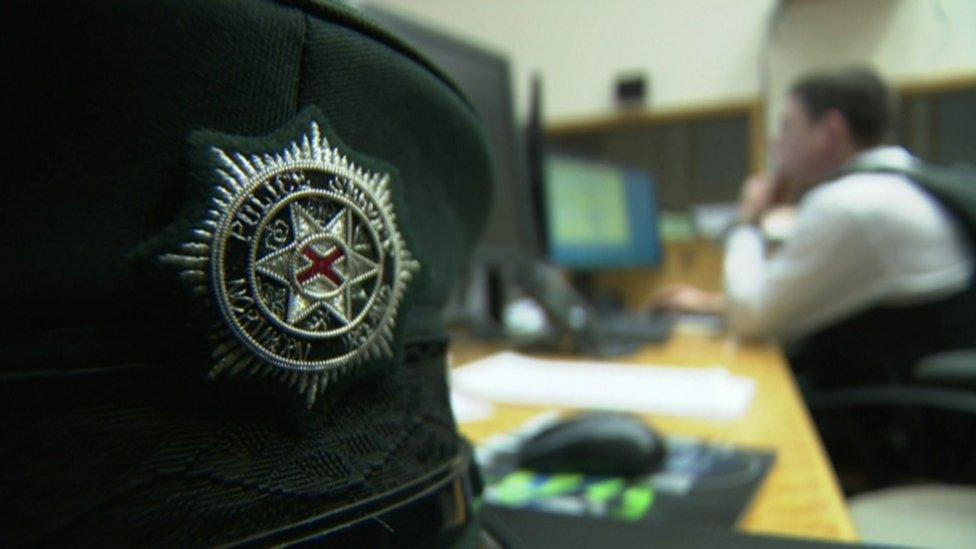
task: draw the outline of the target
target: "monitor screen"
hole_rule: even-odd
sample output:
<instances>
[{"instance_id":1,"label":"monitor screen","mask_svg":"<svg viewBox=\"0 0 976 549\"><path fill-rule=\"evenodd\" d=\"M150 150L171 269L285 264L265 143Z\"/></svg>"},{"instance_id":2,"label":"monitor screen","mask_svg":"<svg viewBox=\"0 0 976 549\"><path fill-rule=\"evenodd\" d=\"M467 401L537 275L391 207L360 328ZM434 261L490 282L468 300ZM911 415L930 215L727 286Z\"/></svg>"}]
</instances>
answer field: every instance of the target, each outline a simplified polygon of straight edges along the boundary
<instances>
[{"instance_id":1,"label":"monitor screen","mask_svg":"<svg viewBox=\"0 0 976 549\"><path fill-rule=\"evenodd\" d=\"M549 259L558 264L573 269L587 270L603 268L638 266L659 266L663 258L659 236L654 181L646 172L560 155L548 155L544 161L544 197Z\"/></svg>"},{"instance_id":2,"label":"monitor screen","mask_svg":"<svg viewBox=\"0 0 976 549\"><path fill-rule=\"evenodd\" d=\"M504 56L445 33L372 6L366 6L364 11L430 60L455 82L471 102L485 126L494 163L495 189L491 212L476 257L485 260L510 257L513 249L529 256L539 255L541 251L533 218L532 199L524 174L524 158L518 141L514 117L509 62Z\"/></svg>"}]
</instances>

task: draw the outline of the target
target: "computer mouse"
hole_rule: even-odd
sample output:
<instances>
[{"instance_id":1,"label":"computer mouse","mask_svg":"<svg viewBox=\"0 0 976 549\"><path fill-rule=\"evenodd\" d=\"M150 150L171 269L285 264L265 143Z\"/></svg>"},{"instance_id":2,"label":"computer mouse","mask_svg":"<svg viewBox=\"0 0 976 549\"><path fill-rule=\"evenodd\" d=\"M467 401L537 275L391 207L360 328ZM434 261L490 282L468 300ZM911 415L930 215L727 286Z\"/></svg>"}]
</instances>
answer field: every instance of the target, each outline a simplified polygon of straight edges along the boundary
<instances>
[{"instance_id":1,"label":"computer mouse","mask_svg":"<svg viewBox=\"0 0 976 549\"><path fill-rule=\"evenodd\" d=\"M577 473L596 476L635 476L651 473L659 469L664 461L666 450L665 439L639 418L628 414L605 412L587 412L564 419L532 436L522 444L519 455L519 464L522 468L545 473Z\"/></svg>"}]
</instances>

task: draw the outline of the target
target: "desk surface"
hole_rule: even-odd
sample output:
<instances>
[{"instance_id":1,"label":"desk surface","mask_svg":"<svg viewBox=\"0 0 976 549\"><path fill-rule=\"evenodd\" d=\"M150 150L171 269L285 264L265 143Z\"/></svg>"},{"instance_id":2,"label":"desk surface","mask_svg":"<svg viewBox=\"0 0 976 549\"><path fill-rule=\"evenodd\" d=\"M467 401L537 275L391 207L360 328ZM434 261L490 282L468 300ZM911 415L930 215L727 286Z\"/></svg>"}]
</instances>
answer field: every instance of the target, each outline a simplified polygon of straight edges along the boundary
<instances>
[{"instance_id":1,"label":"desk surface","mask_svg":"<svg viewBox=\"0 0 976 549\"><path fill-rule=\"evenodd\" d=\"M695 366L721 364L735 374L753 378L756 382L756 396L744 418L729 422L719 422L648 416L653 425L665 433L694 436L702 439L776 450L776 462L741 524L747 532L798 536L847 541L856 540L856 534L834 474L789 370L780 351L775 346L740 343L729 338L676 334L666 345L647 347L635 356L617 361ZM496 405L493 416L489 420L462 424L460 430L477 444L494 435L516 428L545 409L524 406ZM474 341L460 337L451 345L454 365L461 365L500 350L501 346Z\"/></svg>"}]
</instances>

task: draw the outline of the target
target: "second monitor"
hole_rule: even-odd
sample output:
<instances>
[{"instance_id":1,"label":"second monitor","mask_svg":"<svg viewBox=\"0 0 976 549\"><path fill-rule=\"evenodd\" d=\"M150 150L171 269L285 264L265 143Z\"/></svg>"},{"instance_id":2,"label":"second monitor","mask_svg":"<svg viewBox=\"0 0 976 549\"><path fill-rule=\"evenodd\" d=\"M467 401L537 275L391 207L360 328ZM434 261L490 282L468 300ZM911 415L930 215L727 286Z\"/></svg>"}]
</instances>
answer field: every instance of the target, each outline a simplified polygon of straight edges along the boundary
<instances>
[{"instance_id":1,"label":"second monitor","mask_svg":"<svg viewBox=\"0 0 976 549\"><path fill-rule=\"evenodd\" d=\"M646 172L560 154L550 154L545 157L542 195L546 237L549 258L556 264L575 270L587 270L660 265L662 261L662 250L658 228L658 216L653 178Z\"/></svg>"}]
</instances>

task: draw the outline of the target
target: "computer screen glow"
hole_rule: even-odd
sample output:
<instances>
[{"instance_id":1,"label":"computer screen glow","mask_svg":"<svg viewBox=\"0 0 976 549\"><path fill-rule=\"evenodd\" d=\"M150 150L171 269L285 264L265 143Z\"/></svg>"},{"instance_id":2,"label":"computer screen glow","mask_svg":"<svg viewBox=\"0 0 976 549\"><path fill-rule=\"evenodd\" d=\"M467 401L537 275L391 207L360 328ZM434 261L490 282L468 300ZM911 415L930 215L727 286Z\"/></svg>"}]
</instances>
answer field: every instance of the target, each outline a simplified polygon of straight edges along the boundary
<instances>
[{"instance_id":1,"label":"computer screen glow","mask_svg":"<svg viewBox=\"0 0 976 549\"><path fill-rule=\"evenodd\" d=\"M647 173L560 155L549 155L545 162L545 197L550 259L566 267L585 269L631 266L652 266L660 264L661 258L653 180Z\"/></svg>"}]
</instances>

